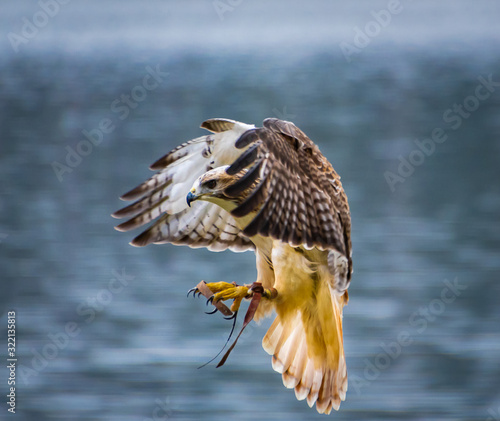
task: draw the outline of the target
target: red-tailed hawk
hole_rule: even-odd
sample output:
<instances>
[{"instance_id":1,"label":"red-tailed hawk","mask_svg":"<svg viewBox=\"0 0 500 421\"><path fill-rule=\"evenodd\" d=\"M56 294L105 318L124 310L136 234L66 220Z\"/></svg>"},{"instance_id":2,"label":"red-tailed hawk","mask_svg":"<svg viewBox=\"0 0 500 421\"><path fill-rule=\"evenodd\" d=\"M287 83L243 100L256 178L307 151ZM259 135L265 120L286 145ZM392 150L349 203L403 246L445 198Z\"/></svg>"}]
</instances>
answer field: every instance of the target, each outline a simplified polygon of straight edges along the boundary
<instances>
[{"instance_id":1,"label":"red-tailed hawk","mask_svg":"<svg viewBox=\"0 0 500 421\"><path fill-rule=\"evenodd\" d=\"M282 374L283 382L287 388L294 388L297 399L305 399L321 413L330 413L331 409L338 409L347 391L347 374L342 335L342 311L348 300L347 290L352 271L349 206L339 176L314 143L293 123L272 118L264 120L262 128L227 119L206 120L201 126L213 133L184 143L154 163L150 168L159 172L121 198L136 201L112 215L117 218L131 218L116 227L120 231L127 231L155 220L151 226L130 243L135 246L144 246L151 243L168 243L193 247L205 247L213 251L231 250L238 251L255 250L258 280L266 290L255 314L257 319L275 310L276 318L263 340L263 347L272 357L272 368ZM252 296L252 290L247 286L219 282L207 285L214 294L214 301L232 299L237 303Z\"/></svg>"}]
</instances>

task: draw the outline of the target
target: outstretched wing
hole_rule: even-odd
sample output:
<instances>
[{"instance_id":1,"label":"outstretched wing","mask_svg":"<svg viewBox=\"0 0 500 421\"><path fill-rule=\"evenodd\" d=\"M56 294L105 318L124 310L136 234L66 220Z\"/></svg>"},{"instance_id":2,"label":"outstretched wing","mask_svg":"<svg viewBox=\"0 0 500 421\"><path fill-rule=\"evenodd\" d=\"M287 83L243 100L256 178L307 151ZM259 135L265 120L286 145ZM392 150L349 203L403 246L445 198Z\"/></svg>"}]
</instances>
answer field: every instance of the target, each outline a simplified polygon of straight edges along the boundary
<instances>
[{"instance_id":1,"label":"outstretched wing","mask_svg":"<svg viewBox=\"0 0 500 421\"><path fill-rule=\"evenodd\" d=\"M348 203L338 175L319 149L300 129L290 122L269 118L264 121L262 128L255 128L247 131L236 141L236 148L247 149L227 170L228 174L235 174L248 167L247 174L228 188L225 193L231 197L237 197L254 183L256 187L237 208L232 211L232 216L241 217L257 211L256 215L243 232L247 236L259 234L277 239L295 246L314 247L325 250L335 250L350 261L351 248L350 235L351 226Z\"/></svg>"},{"instance_id":2,"label":"outstretched wing","mask_svg":"<svg viewBox=\"0 0 500 421\"><path fill-rule=\"evenodd\" d=\"M231 164L243 152L233 146L239 137L254 126L227 119L212 119L204 122L201 127L210 130L212 134L194 139L179 146L151 165L150 169L159 171L149 179L121 197L124 200L134 200L136 201L111 215L116 218L130 218L129 220L117 226L116 230L127 231L142 226L158 218L155 223L130 243L136 246L144 246L151 243L169 243L194 247L206 247L213 251L221 251L229 248L234 251L243 251L254 248L253 244L237 227L233 216L216 205L206 202L195 202L191 208L187 205L186 196L195 180L206 171L221 166Z\"/></svg>"}]
</instances>

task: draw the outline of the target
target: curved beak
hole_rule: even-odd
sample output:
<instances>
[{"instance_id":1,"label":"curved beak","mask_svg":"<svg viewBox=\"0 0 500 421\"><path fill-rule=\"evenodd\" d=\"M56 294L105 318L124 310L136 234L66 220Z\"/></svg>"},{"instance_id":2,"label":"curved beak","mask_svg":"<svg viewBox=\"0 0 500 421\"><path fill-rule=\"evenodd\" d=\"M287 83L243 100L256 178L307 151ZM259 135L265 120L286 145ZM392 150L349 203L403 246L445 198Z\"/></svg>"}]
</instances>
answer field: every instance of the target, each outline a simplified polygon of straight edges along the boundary
<instances>
[{"instance_id":1,"label":"curved beak","mask_svg":"<svg viewBox=\"0 0 500 421\"><path fill-rule=\"evenodd\" d=\"M195 201L198 197L192 192L194 191L190 191L187 196L186 199L187 203L189 207L191 206L191 202Z\"/></svg>"}]
</instances>

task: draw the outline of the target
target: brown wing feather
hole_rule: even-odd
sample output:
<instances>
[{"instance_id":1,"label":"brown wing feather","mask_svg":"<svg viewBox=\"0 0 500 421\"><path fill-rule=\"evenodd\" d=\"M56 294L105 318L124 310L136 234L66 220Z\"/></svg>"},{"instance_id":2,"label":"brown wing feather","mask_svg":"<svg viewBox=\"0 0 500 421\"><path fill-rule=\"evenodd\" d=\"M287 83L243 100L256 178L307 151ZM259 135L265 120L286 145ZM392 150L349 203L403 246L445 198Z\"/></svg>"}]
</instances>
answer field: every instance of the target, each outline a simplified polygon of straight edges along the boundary
<instances>
[{"instance_id":1,"label":"brown wing feather","mask_svg":"<svg viewBox=\"0 0 500 421\"><path fill-rule=\"evenodd\" d=\"M229 195L234 197L243 192L252 182L256 182L256 187L232 213L236 217L244 216L256 211L256 215L242 233L249 236L258 234L275 238L289 243L294 246L302 245L336 250L350 259L351 246L350 239L350 215L346 197L338 175L316 145L297 127L292 123L276 119L265 119L263 127L246 132L236 143L236 147L254 144L227 170L234 173L246 167L259 168L260 171L252 171L252 179L247 178L245 182L231 186Z\"/></svg>"}]
</instances>

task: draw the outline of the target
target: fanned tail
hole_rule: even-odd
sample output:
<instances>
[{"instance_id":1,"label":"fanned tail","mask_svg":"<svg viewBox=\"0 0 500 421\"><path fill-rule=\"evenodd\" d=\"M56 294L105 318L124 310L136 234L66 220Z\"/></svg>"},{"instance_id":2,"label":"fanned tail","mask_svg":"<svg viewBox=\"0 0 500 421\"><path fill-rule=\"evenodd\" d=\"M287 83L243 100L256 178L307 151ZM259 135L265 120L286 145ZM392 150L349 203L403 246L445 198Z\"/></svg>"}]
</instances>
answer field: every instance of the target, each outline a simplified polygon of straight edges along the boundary
<instances>
[{"instance_id":1,"label":"fanned tail","mask_svg":"<svg viewBox=\"0 0 500 421\"><path fill-rule=\"evenodd\" d=\"M295 393L298 400L307 399L307 403L311 408L316 402L316 408L319 413L329 414L333 408L338 411L341 401L345 400L347 388L347 372L343 346L342 331L342 308L347 300L347 296L332 295L333 311L333 318L329 320L321 320L321 314L309 315L306 319L300 310L293 316L283 319L278 315L263 339L263 349L272 356L272 366L275 371L281 373L285 387L295 389ZM323 340L311 340L311 335L322 335ZM320 342L324 342L323 347L317 347Z\"/></svg>"}]
</instances>

